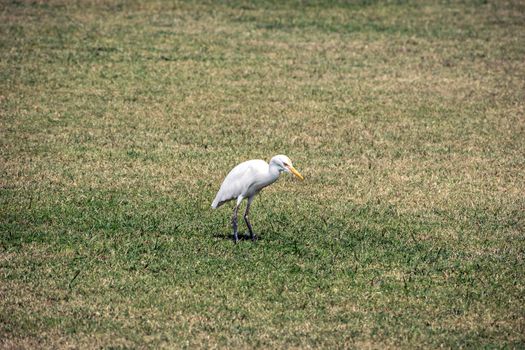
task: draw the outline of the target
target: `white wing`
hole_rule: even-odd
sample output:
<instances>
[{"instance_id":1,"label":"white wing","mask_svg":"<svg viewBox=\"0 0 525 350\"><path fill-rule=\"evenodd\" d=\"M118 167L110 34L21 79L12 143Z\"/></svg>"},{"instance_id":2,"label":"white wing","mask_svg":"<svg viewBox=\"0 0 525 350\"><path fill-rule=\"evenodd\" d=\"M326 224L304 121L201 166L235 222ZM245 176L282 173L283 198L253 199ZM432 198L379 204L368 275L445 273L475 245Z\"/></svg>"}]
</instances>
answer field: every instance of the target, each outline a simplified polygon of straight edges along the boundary
<instances>
[{"instance_id":1,"label":"white wing","mask_svg":"<svg viewBox=\"0 0 525 350\"><path fill-rule=\"evenodd\" d=\"M225 202L237 198L241 195L244 195L257 180L259 174L265 170L267 171L268 165L264 160L249 160L238 165L231 170L225 178L212 204L212 208L217 208Z\"/></svg>"}]
</instances>

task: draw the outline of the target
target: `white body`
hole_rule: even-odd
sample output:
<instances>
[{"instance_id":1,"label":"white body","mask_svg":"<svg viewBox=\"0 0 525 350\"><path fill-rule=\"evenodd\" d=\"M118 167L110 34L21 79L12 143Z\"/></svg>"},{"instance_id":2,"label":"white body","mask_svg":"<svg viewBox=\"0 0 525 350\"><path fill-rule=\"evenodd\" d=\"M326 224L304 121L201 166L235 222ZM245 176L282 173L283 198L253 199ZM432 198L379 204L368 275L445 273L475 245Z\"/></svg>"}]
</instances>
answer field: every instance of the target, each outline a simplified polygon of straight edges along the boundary
<instances>
[{"instance_id":1,"label":"white body","mask_svg":"<svg viewBox=\"0 0 525 350\"><path fill-rule=\"evenodd\" d=\"M247 203L245 212L243 216L253 241L257 239L248 218L249 211L251 203L258 192L278 179L281 172L287 172L293 174L303 181L304 177L294 168L289 158L284 155L277 155L272 158L269 164L262 160L250 160L242 163L234 167L225 178L211 206L214 209L220 206L229 200L236 199L236 204L233 211L232 224L234 240L237 244L238 239L238 226L237 217L239 206L243 199L247 197Z\"/></svg>"},{"instance_id":2,"label":"white body","mask_svg":"<svg viewBox=\"0 0 525 350\"><path fill-rule=\"evenodd\" d=\"M237 199L237 205L241 202L243 198L251 198L265 187L273 183L279 178L280 170L277 166L271 166L266 162L262 160L250 160L239 164L232 169L225 178L212 204L212 208L216 208L228 201L233 199Z\"/></svg>"}]
</instances>

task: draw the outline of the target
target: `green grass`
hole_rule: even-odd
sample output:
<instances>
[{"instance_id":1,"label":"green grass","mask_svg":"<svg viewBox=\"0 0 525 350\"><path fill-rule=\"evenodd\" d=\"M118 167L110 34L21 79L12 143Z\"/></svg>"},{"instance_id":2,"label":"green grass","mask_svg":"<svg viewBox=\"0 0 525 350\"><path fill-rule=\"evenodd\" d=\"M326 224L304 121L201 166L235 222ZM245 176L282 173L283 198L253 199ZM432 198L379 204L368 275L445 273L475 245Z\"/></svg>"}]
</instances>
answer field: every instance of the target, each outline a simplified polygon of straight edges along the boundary
<instances>
[{"instance_id":1,"label":"green grass","mask_svg":"<svg viewBox=\"0 0 525 350\"><path fill-rule=\"evenodd\" d=\"M525 4L521 1L412 2L408 1L273 2L69 1L0 1L0 348L212 348L525 348L525 59ZM255 200L250 218L261 240L232 243L229 205L214 211L209 206L225 174L240 161L286 153L307 179L302 183L285 176Z\"/></svg>"}]
</instances>

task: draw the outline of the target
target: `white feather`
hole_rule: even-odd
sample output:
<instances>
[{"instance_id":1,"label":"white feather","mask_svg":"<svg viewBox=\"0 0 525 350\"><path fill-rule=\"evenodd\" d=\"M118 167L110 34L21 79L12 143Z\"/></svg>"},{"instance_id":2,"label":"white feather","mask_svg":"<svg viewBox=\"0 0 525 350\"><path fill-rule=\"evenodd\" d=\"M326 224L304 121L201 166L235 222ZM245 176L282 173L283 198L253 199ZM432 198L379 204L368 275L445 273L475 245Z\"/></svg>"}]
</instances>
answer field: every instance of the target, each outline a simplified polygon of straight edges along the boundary
<instances>
[{"instance_id":1,"label":"white feather","mask_svg":"<svg viewBox=\"0 0 525 350\"><path fill-rule=\"evenodd\" d=\"M234 167L225 178L212 204L212 208L217 208L225 202L234 199L251 197L263 188L277 180L280 171L270 172L268 163L262 160L249 160Z\"/></svg>"},{"instance_id":2,"label":"white feather","mask_svg":"<svg viewBox=\"0 0 525 350\"><path fill-rule=\"evenodd\" d=\"M302 180L302 176L293 166L289 158L284 155L277 155L272 158L269 164L262 160L250 160L239 164L232 169L224 179L218 192L211 206L215 209L230 200L237 199L237 207L245 197L249 199L249 204L258 192L278 179L281 172L285 172L292 173Z\"/></svg>"}]
</instances>

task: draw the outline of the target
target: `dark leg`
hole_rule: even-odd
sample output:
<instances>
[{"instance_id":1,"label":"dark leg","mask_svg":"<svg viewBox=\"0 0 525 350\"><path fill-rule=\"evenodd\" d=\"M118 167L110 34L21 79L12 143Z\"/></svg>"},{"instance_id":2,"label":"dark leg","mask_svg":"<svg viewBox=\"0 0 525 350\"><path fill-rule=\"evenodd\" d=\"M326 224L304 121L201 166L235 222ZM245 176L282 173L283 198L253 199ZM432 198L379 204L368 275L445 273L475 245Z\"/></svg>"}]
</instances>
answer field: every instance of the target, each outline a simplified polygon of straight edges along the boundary
<instances>
[{"instance_id":1,"label":"dark leg","mask_svg":"<svg viewBox=\"0 0 525 350\"><path fill-rule=\"evenodd\" d=\"M253 230L248 218L250 206L253 199L253 197L252 197L248 199L248 200L246 208L244 215L244 219L248 228L252 241L255 241L257 238L253 231Z\"/></svg>"},{"instance_id":2,"label":"dark leg","mask_svg":"<svg viewBox=\"0 0 525 350\"><path fill-rule=\"evenodd\" d=\"M237 221L238 209L238 205L235 205L232 220L233 233L234 239L234 243L237 243L239 239L238 238L238 228Z\"/></svg>"}]
</instances>

